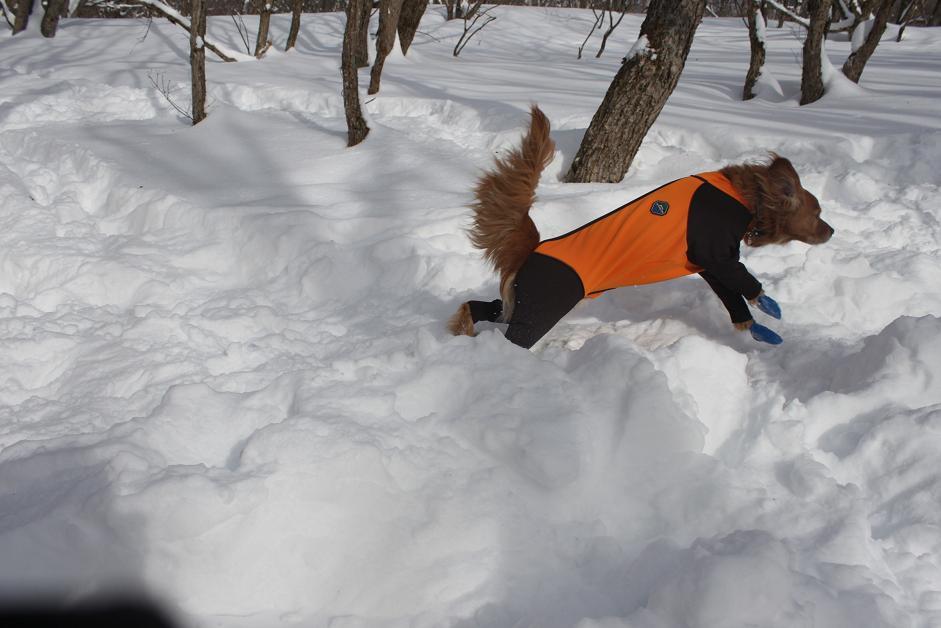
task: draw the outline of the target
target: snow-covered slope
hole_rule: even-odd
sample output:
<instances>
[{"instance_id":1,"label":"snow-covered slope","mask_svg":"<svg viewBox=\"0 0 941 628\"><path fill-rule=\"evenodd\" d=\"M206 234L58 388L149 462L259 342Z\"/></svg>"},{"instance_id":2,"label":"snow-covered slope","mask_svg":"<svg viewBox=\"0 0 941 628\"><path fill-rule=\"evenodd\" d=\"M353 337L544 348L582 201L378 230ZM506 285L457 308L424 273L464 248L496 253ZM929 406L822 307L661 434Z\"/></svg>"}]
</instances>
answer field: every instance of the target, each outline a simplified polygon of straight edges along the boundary
<instances>
[{"instance_id":1,"label":"snow-covered slope","mask_svg":"<svg viewBox=\"0 0 941 628\"><path fill-rule=\"evenodd\" d=\"M431 8L409 55L389 58L380 95L364 100L372 132L364 144L347 150L338 69L342 14L307 15L297 50L237 64L209 63L211 115L191 129L150 83L171 81L178 105L188 102L187 35L163 21L65 21L52 42L31 33L0 40L0 594L6 600L41 591L77 599L133 588L159 598L190 626L716 628L941 626L941 227L938 216L941 157L941 31L910 28L898 44L891 29L857 86L839 83L817 104L798 108L800 32L768 28L769 62L760 98L745 104L738 99L747 64L747 34L739 19L704 19L679 87L649 135L626 180L618 185L571 185L558 181L641 22L626 18L601 60L574 56L592 21L591 12L503 7L457 59L450 52L462 28ZM733 330L717 300L698 277L619 291L580 305L531 353L506 342L495 325L474 339L448 337L442 323L466 297L496 297L496 283L464 236L469 188L496 153L517 141L532 101L552 118L559 151L543 178L534 217L544 236L556 235L673 178L776 151L792 159L837 232L824 246L787 245L746 252L746 263L783 307L785 344L773 349ZM209 29L228 46L239 45L232 21L214 17ZM850 42L830 41L830 59L839 66ZM272 26L282 48L289 20L279 15Z\"/></svg>"}]
</instances>

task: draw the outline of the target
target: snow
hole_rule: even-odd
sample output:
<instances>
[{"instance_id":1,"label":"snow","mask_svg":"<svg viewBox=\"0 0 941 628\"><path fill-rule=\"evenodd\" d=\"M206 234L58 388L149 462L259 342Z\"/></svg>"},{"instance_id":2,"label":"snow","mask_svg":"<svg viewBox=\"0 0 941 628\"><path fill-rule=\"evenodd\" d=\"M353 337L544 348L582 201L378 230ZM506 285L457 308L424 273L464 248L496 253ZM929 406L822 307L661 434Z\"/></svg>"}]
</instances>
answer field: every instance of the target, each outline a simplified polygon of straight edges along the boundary
<instances>
[{"instance_id":1,"label":"snow","mask_svg":"<svg viewBox=\"0 0 941 628\"><path fill-rule=\"evenodd\" d=\"M851 45L851 51L856 52L864 45L865 41L875 22L875 18L871 18L861 22L852 30L850 37Z\"/></svg>"},{"instance_id":2,"label":"snow","mask_svg":"<svg viewBox=\"0 0 941 628\"><path fill-rule=\"evenodd\" d=\"M800 45L790 28L767 28L768 70L778 85L746 103L738 100L748 61L748 32L739 19L704 19L677 89L620 185L560 183L621 58L574 58L593 21L590 11L505 7L456 60L450 53L463 27L430 9L408 55L389 57L378 97L362 100L372 132L363 144L347 150L338 68L343 14L305 15L297 50L244 64L207 59L210 117L192 128L149 82L163 73L188 103L188 33L164 21L125 20L63 20L53 41L32 32L0 40L0 597L8 601L42 592L72 601L132 589L161 600L186 627L540 626L548 628L941 627L941 334L940 167L941 31L911 28L901 44L890 27L857 87L834 80L822 101L799 108ZM798 243L745 251L745 262L783 308L783 321L766 322L786 340L775 349L734 331L717 300L698 277L618 291L576 307L533 352L512 346L492 324L476 338L447 336L443 322L467 297L495 298L498 284L467 239L469 192L478 173L521 136L530 102L538 102L553 121L558 153L542 178L533 216L545 237L565 232L668 180L777 151L791 159L837 231L830 243L812 248ZM241 41L229 18L209 18L210 35L231 49ZM610 45L631 48L642 18L627 16ZM849 41L830 40L825 54L837 68L850 51ZM271 38L282 51L291 16L275 15Z\"/></svg>"},{"instance_id":3,"label":"snow","mask_svg":"<svg viewBox=\"0 0 941 628\"><path fill-rule=\"evenodd\" d=\"M638 56L650 56L654 54L653 50L650 46L649 41L646 35L641 35L633 44L624 58L626 62Z\"/></svg>"}]
</instances>

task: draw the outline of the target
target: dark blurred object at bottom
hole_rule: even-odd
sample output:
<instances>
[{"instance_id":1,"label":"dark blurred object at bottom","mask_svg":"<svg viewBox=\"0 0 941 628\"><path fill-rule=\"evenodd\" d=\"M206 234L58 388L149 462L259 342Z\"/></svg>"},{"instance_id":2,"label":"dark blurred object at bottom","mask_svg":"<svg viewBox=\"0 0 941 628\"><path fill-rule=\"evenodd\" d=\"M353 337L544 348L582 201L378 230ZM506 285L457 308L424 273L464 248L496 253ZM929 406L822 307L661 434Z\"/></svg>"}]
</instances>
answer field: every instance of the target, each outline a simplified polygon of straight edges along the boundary
<instances>
[{"instance_id":1,"label":"dark blurred object at bottom","mask_svg":"<svg viewBox=\"0 0 941 628\"><path fill-rule=\"evenodd\" d=\"M33 600L22 604L11 604L7 602L0 602L0 627L7 628L179 628L170 618L151 602L137 600L129 601L116 601L69 605L51 601L47 603L42 600Z\"/></svg>"}]
</instances>

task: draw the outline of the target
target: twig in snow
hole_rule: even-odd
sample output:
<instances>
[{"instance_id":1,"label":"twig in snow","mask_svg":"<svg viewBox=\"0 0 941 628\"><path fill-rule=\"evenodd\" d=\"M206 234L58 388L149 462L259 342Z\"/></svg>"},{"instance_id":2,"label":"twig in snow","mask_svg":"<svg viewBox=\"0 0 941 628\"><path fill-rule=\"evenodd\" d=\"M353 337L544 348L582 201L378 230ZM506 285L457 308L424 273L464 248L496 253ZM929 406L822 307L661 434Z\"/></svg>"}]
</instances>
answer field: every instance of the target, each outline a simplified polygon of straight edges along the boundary
<instances>
[{"instance_id":1,"label":"twig in snow","mask_svg":"<svg viewBox=\"0 0 941 628\"><path fill-rule=\"evenodd\" d=\"M181 107L172 99L172 92L174 88L173 84L161 73L148 72L148 77L151 83L171 106L182 115L192 122L193 118L192 112Z\"/></svg>"},{"instance_id":2,"label":"twig in snow","mask_svg":"<svg viewBox=\"0 0 941 628\"><path fill-rule=\"evenodd\" d=\"M143 34L132 47L128 55L132 54L137 47L146 41L152 27L153 21L153 17L146 17L146 28Z\"/></svg>"},{"instance_id":3,"label":"twig in snow","mask_svg":"<svg viewBox=\"0 0 941 628\"><path fill-rule=\"evenodd\" d=\"M598 11L596 8L592 7L592 12L595 17L595 21L591 29L582 44L578 47L577 59L581 59L584 48L593 33L600 28L604 18L604 11Z\"/></svg>"},{"instance_id":4,"label":"twig in snow","mask_svg":"<svg viewBox=\"0 0 941 628\"><path fill-rule=\"evenodd\" d=\"M464 31L457 43L453 51L453 56L457 57L472 37L482 30L484 27L498 18L487 14L495 8L495 4L485 9L481 9L483 3L482 0L478 0L465 15L464 20ZM483 23L474 30L474 27L482 17L484 19ZM470 24L467 23L470 18Z\"/></svg>"},{"instance_id":5,"label":"twig in snow","mask_svg":"<svg viewBox=\"0 0 941 628\"><path fill-rule=\"evenodd\" d=\"M417 29L416 34L420 34L426 37L427 37L433 41L438 42L440 41L440 39L428 33Z\"/></svg>"},{"instance_id":6,"label":"twig in snow","mask_svg":"<svg viewBox=\"0 0 941 628\"><path fill-rule=\"evenodd\" d=\"M598 51L595 56L600 59L605 49L609 37L622 21L627 11L628 6L626 2L622 2L619 10L620 14L616 22L614 19L614 0L610 0L606 11L608 19L608 27L602 37L602 41Z\"/></svg>"},{"instance_id":7,"label":"twig in snow","mask_svg":"<svg viewBox=\"0 0 941 628\"><path fill-rule=\"evenodd\" d=\"M248 31L240 12L236 11L231 17L234 23L246 50L247 55L252 53L249 40Z\"/></svg>"}]
</instances>

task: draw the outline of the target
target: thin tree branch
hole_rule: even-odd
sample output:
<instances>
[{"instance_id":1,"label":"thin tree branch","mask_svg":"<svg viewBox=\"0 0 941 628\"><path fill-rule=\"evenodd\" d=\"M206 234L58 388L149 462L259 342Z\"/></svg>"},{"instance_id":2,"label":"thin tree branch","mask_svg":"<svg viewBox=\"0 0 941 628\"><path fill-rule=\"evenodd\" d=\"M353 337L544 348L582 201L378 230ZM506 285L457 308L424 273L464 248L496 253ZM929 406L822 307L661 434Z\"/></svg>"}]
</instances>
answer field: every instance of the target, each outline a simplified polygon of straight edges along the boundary
<instances>
[{"instance_id":1,"label":"thin tree branch","mask_svg":"<svg viewBox=\"0 0 941 628\"><path fill-rule=\"evenodd\" d=\"M166 79L165 75L161 73L148 72L148 77L151 83L171 106L183 116L192 122L194 119L192 112L183 108L174 101L172 97L172 92L174 88L173 83Z\"/></svg>"},{"instance_id":2,"label":"thin tree branch","mask_svg":"<svg viewBox=\"0 0 941 628\"><path fill-rule=\"evenodd\" d=\"M251 48L248 34L248 30L240 13L237 10L231 17L234 23L246 50L246 54L251 54Z\"/></svg>"},{"instance_id":3,"label":"thin tree branch","mask_svg":"<svg viewBox=\"0 0 941 628\"><path fill-rule=\"evenodd\" d=\"M453 52L453 56L457 57L469 41L481 30L488 24L497 19L494 15L493 17L487 14L497 6L492 5L481 11L482 0L478 0L464 18L464 31ZM474 30L474 26L482 17L487 19L478 27ZM469 26L468 19L473 16Z\"/></svg>"},{"instance_id":4,"label":"thin tree branch","mask_svg":"<svg viewBox=\"0 0 941 628\"><path fill-rule=\"evenodd\" d=\"M596 30L599 30L604 18L604 12L599 12L592 6L592 11L595 17L595 22L585 39L579 47L578 50L577 59L581 59L585 45Z\"/></svg>"}]
</instances>

